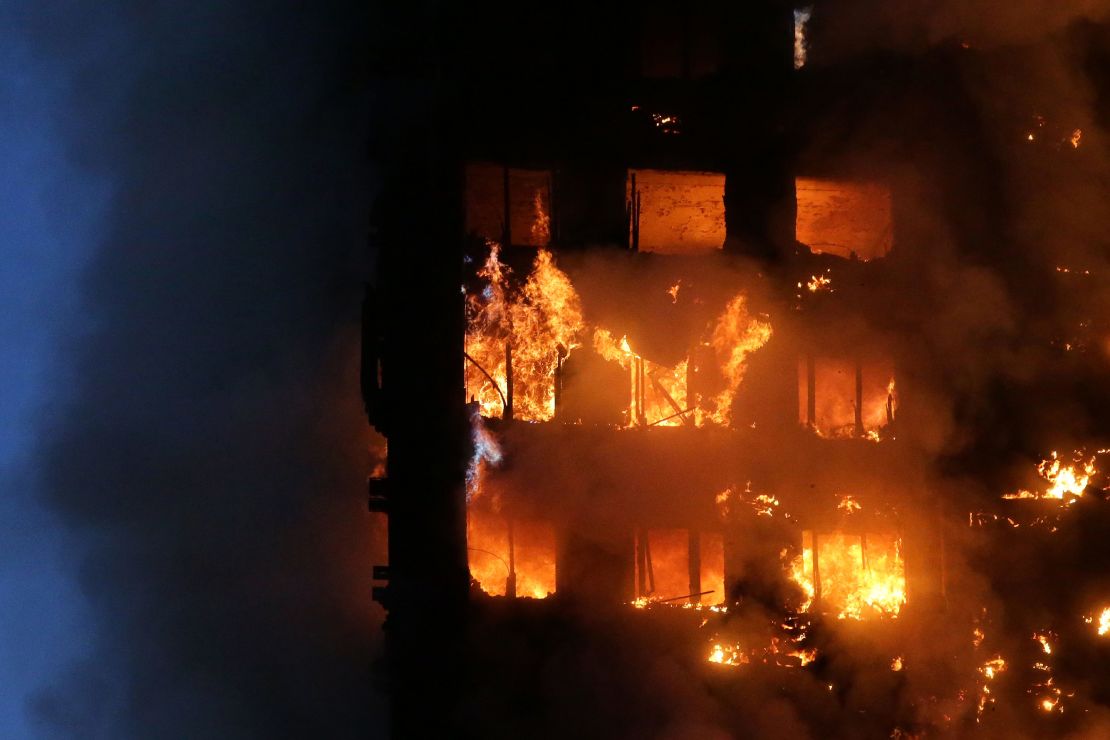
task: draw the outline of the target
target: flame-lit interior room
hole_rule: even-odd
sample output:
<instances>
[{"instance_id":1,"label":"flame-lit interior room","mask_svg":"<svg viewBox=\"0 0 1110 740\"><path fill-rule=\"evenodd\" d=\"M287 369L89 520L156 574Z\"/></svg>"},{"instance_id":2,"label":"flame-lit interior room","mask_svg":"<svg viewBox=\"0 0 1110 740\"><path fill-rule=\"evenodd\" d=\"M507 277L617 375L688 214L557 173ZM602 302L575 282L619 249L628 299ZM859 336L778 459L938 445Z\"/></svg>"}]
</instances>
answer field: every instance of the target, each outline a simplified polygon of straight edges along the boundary
<instances>
[{"instance_id":1,"label":"flame-lit interior room","mask_svg":"<svg viewBox=\"0 0 1110 740\"><path fill-rule=\"evenodd\" d=\"M385 611L383 676L399 738L448 721L472 737L1105 737L1110 735L1110 293L1110 213L1106 28L1091 15L942 2L934 9L846 2L646 3L446 12L421 124L399 129L378 215L379 274L363 305L362 392L383 463L369 474L369 509L389 539L373 569L373 595ZM421 60L425 45L398 41Z\"/></svg>"}]
</instances>

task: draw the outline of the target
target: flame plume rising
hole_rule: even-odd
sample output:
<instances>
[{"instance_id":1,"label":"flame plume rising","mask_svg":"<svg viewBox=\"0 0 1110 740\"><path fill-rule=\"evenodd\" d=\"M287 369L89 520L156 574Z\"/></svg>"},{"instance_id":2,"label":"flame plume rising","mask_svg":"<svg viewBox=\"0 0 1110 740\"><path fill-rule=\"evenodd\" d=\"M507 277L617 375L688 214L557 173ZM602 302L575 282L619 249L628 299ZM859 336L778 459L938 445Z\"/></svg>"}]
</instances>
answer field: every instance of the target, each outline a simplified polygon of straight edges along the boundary
<instances>
[{"instance_id":1,"label":"flame plume rising","mask_svg":"<svg viewBox=\"0 0 1110 740\"><path fill-rule=\"evenodd\" d=\"M498 245L491 243L490 256L477 274L489 282L482 293L467 297L468 324L465 352L491 377L486 377L468 365L466 376L469 382L477 378L477 385L470 391L484 417L500 417L503 405L502 394L507 393L506 347L511 348L514 383L514 417L525 421L544 421L552 419L555 410L554 377L560 346L567 352L578 346L577 338L583 324L581 304L578 295L566 274L558 269L550 252L542 250L537 254L532 271L518 294L511 293L507 281L509 269L500 262Z\"/></svg>"},{"instance_id":2,"label":"flame plume rising","mask_svg":"<svg viewBox=\"0 0 1110 740\"><path fill-rule=\"evenodd\" d=\"M729 301L724 311L718 318L710 336L709 344L714 350L718 367L725 381L725 388L713 397L703 399L695 417L699 426L709 423L725 426L730 422L732 402L746 374L746 360L749 354L765 345L772 335L771 325L767 322L752 316L747 311L746 300L743 295L737 295Z\"/></svg>"}]
</instances>

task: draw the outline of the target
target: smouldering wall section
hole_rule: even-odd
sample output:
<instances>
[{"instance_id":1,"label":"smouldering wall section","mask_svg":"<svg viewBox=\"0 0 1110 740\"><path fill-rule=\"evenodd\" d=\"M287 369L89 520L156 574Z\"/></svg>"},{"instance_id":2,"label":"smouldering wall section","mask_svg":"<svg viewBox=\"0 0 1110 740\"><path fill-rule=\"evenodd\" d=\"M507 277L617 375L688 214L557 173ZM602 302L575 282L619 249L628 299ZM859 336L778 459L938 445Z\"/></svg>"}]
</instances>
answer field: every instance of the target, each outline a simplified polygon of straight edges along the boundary
<instances>
[{"instance_id":1,"label":"smouldering wall section","mask_svg":"<svg viewBox=\"0 0 1110 740\"><path fill-rule=\"evenodd\" d=\"M889 188L881 184L799 177L795 180L797 204L796 239L817 254L829 254L849 259L854 254L859 260L868 261L886 256L892 248L893 238L891 194Z\"/></svg>"},{"instance_id":2,"label":"smouldering wall section","mask_svg":"<svg viewBox=\"0 0 1110 740\"><path fill-rule=\"evenodd\" d=\"M725 239L724 174L708 172L677 172L645 169L630 170L626 187L628 202L635 205L635 194L639 195L638 244L640 251L668 254L696 254L722 249Z\"/></svg>"}]
</instances>

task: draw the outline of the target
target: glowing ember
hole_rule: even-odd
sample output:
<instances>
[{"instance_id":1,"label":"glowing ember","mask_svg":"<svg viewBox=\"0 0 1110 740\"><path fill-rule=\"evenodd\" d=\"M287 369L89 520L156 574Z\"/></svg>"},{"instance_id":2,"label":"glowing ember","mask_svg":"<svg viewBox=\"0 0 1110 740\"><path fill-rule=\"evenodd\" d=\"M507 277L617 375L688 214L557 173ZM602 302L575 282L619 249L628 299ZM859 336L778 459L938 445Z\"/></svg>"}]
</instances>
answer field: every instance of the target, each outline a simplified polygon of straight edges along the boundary
<instances>
[{"instance_id":1,"label":"glowing ember","mask_svg":"<svg viewBox=\"0 0 1110 740\"><path fill-rule=\"evenodd\" d=\"M838 504L837 508L847 514L851 514L860 511L862 507L852 496L848 495L842 497Z\"/></svg>"},{"instance_id":2,"label":"glowing ember","mask_svg":"<svg viewBox=\"0 0 1110 740\"><path fill-rule=\"evenodd\" d=\"M811 293L815 293L819 291L832 291L831 284L831 279L825 275L818 276L811 276L811 279L806 283L806 287Z\"/></svg>"},{"instance_id":3,"label":"glowing ember","mask_svg":"<svg viewBox=\"0 0 1110 740\"><path fill-rule=\"evenodd\" d=\"M872 535L858 536L836 533L815 535L818 542L816 564L813 558L813 533L803 533L803 553L792 563L792 577L808 596L818 595L825 611L836 611L839 619L861 619L866 616L897 617L906 599L906 585L905 568L901 552L901 539L895 536ZM814 571L820 572L820 584L815 584ZM803 610L810 607L808 600Z\"/></svg>"},{"instance_id":4,"label":"glowing ember","mask_svg":"<svg viewBox=\"0 0 1110 740\"><path fill-rule=\"evenodd\" d=\"M666 292L670 295L672 300L672 304L677 304L679 291L681 287L681 280L672 285Z\"/></svg>"},{"instance_id":5,"label":"glowing ember","mask_svg":"<svg viewBox=\"0 0 1110 740\"><path fill-rule=\"evenodd\" d=\"M997 655L978 668L978 672L983 676L984 680L980 688L979 696L976 709L976 721L979 722L987 704L992 704L996 701L992 694L990 685L1000 673L1006 669L1006 662L1002 657Z\"/></svg>"},{"instance_id":6,"label":"glowing ember","mask_svg":"<svg viewBox=\"0 0 1110 740\"><path fill-rule=\"evenodd\" d=\"M1096 470L1094 456L1084 461L1082 452L1076 451L1074 465L1064 465L1058 457L1057 451L1053 451L1050 458L1043 460L1037 467L1037 472L1049 485L1043 492L1032 492L1022 489L1015 493L1002 495L1004 499L1043 499L1064 501L1066 505L1072 504L1083 494Z\"/></svg>"},{"instance_id":7,"label":"glowing ember","mask_svg":"<svg viewBox=\"0 0 1110 740\"><path fill-rule=\"evenodd\" d=\"M798 658L802 667L803 667L813 662L816 658L818 653L816 649L810 649L806 650L800 650L787 653L788 656L794 657Z\"/></svg>"},{"instance_id":8,"label":"glowing ember","mask_svg":"<svg viewBox=\"0 0 1110 740\"><path fill-rule=\"evenodd\" d=\"M719 642L712 644L707 660L709 662L724 665L734 666L749 663L749 659L747 655L743 653L740 644L726 645Z\"/></svg>"},{"instance_id":9,"label":"glowing ember","mask_svg":"<svg viewBox=\"0 0 1110 740\"><path fill-rule=\"evenodd\" d=\"M681 133L681 122L678 116L671 114L655 113L651 113L650 116L654 126L664 134L671 135L677 135Z\"/></svg>"}]
</instances>

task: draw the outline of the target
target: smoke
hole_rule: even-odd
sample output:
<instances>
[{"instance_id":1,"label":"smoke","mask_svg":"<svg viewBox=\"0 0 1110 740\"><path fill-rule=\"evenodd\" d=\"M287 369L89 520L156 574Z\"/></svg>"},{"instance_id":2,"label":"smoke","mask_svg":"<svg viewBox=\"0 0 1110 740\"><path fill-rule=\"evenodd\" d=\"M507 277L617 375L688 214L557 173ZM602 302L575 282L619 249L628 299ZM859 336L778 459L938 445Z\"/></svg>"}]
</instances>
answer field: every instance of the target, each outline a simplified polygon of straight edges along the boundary
<instances>
[{"instance_id":1,"label":"smoke","mask_svg":"<svg viewBox=\"0 0 1110 740\"><path fill-rule=\"evenodd\" d=\"M57 393L43 415L35 464L41 497L68 527L69 554L95 618L95 637L85 660L38 692L29 709L44 734L86 737L366 736L382 730L382 703L371 680L381 614L369 599L368 568L382 556L372 548L363 482L374 461L358 394L357 325L372 174L365 158L369 103L364 60L369 15L363 3L135 3L117 2L28 7L19 17L38 52L67 70L69 99L57 113L72 161L111 186L103 230L80 283L79 314L72 317L52 380Z\"/></svg>"},{"instance_id":2,"label":"smoke","mask_svg":"<svg viewBox=\"0 0 1110 740\"><path fill-rule=\"evenodd\" d=\"M1103 0L1079 0L1063 3L1046 0L946 0L942 2L923 0L907 0L891 3L872 0L834 0L817 3L814 20L827 30L826 50L837 54L879 49L921 52L934 45L955 42L985 48L1032 43L1059 32L1078 21L1104 21L1110 14L1110 4Z\"/></svg>"}]
</instances>

